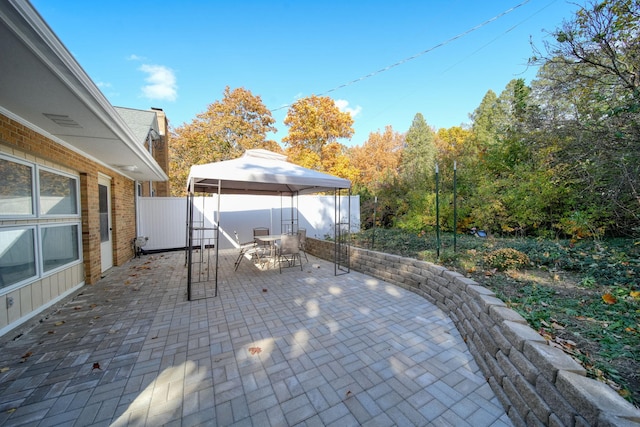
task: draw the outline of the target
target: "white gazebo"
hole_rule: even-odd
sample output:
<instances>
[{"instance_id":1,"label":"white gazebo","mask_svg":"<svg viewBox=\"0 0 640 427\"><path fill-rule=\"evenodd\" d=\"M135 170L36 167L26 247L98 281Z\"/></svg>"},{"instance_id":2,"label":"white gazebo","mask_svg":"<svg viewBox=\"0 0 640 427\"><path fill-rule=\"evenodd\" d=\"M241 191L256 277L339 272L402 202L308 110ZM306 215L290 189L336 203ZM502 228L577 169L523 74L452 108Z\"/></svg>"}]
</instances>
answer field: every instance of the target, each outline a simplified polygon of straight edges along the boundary
<instances>
[{"instance_id":1,"label":"white gazebo","mask_svg":"<svg viewBox=\"0 0 640 427\"><path fill-rule=\"evenodd\" d=\"M282 229L292 233L297 232L297 205L294 201L298 195L326 192L333 192L336 198L335 251L334 265L336 274L340 271L349 272L349 256L348 239L342 234L350 232L350 224L340 224L340 194L346 190L350 196L351 181L299 166L286 161L286 156L263 149L248 150L240 157L236 159L192 166L187 183L187 236L188 290L188 299L191 300L192 267L193 263L192 250L194 246L194 232L198 232L198 224L194 224L193 213L194 194L218 194L218 206L212 230L214 235L212 244L215 248L215 293L217 297L218 243L220 219L220 194L230 194L276 195L292 198L290 219L281 218Z\"/></svg>"}]
</instances>

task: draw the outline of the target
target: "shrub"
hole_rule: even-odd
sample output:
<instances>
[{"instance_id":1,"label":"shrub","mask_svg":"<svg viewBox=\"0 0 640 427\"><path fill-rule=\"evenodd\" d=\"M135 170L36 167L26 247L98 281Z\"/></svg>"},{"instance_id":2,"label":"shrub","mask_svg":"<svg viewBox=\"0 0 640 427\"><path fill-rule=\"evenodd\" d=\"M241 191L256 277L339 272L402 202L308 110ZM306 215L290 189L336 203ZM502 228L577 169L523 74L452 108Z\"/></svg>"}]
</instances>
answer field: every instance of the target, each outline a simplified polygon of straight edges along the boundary
<instances>
[{"instance_id":1,"label":"shrub","mask_svg":"<svg viewBox=\"0 0 640 427\"><path fill-rule=\"evenodd\" d=\"M489 266L497 269L501 271L512 269L522 268L530 264L529 256L513 248L501 248L487 253L483 258L484 263Z\"/></svg>"}]
</instances>

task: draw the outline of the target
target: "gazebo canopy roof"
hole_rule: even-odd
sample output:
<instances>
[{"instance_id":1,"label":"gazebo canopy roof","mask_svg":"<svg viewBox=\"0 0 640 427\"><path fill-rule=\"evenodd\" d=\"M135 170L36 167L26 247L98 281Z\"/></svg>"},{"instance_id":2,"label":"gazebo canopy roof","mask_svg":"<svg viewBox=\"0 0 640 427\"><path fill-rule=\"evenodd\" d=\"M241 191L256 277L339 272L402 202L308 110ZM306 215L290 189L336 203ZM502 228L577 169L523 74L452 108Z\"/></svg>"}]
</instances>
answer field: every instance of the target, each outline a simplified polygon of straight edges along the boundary
<instances>
[{"instance_id":1,"label":"gazebo canopy roof","mask_svg":"<svg viewBox=\"0 0 640 427\"><path fill-rule=\"evenodd\" d=\"M347 189L351 187L351 182L346 179L340 178L296 165L286 161L286 156L262 149L252 149L245 152L241 157L231 160L191 166L190 172L187 183L187 191L193 193L218 193L219 187L222 194L292 195L297 194L308 194L338 189Z\"/></svg>"}]
</instances>

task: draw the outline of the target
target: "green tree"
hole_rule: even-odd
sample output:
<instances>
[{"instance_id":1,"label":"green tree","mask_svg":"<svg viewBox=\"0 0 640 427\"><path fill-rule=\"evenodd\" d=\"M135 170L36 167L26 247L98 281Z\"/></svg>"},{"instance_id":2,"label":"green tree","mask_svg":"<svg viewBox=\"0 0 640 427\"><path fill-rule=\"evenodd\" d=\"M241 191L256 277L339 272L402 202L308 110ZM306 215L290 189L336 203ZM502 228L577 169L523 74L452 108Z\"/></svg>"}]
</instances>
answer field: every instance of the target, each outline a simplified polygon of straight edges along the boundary
<instances>
[{"instance_id":1,"label":"green tree","mask_svg":"<svg viewBox=\"0 0 640 427\"><path fill-rule=\"evenodd\" d=\"M574 187L573 209L567 209L565 223L579 211L581 218L587 218L591 230L608 230L615 234L625 234L640 227L640 95L640 0L606 0L590 2L578 11L574 17L552 33L556 42L547 44L545 53L536 52L534 63L544 64L539 76L547 84L539 87L539 95L557 110L553 121L544 122L549 136L554 131L563 135L556 162L562 165L563 179Z\"/></svg>"},{"instance_id":2,"label":"green tree","mask_svg":"<svg viewBox=\"0 0 640 427\"><path fill-rule=\"evenodd\" d=\"M405 135L405 146L401 156L400 173L401 179L406 188L410 189L417 192L424 192L429 188L433 188L433 177L435 169L435 163L437 151L435 143L435 131L429 126L421 113L417 113L414 117L413 121L409 129Z\"/></svg>"}]
</instances>

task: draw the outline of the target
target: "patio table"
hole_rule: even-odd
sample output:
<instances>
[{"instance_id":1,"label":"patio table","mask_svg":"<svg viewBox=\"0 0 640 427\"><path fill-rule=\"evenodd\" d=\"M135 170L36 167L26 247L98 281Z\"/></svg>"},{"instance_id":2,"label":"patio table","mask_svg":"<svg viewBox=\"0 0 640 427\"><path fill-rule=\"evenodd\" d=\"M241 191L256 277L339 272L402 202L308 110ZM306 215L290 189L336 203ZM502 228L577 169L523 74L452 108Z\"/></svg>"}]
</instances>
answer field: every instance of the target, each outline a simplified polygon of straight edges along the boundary
<instances>
[{"instance_id":1,"label":"patio table","mask_svg":"<svg viewBox=\"0 0 640 427\"><path fill-rule=\"evenodd\" d=\"M269 255L270 261L274 262L275 266L275 261L277 254L276 247L277 249L277 241L281 239L281 235L267 235L255 236L255 241L265 243L269 245L270 253Z\"/></svg>"}]
</instances>

